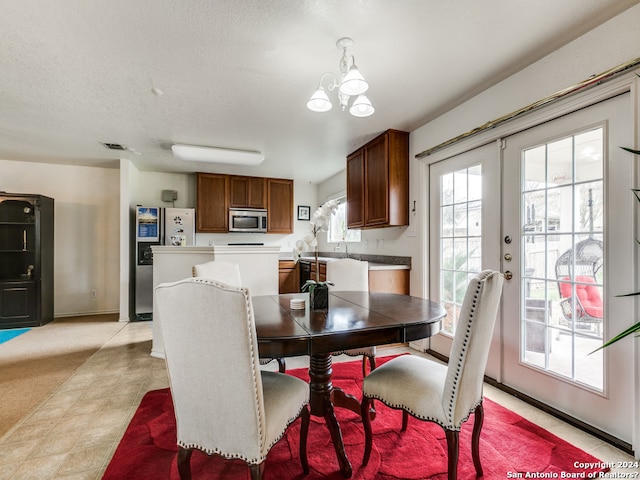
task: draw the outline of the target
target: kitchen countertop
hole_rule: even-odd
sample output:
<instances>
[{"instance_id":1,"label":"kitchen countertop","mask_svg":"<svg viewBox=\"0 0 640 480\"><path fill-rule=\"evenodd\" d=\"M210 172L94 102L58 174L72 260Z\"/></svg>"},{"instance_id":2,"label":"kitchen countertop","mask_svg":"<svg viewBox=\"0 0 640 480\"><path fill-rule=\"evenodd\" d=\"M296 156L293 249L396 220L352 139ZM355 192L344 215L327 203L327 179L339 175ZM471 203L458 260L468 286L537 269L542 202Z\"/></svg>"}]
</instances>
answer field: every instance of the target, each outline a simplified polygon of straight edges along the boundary
<instances>
[{"instance_id":1,"label":"kitchen countertop","mask_svg":"<svg viewBox=\"0 0 640 480\"><path fill-rule=\"evenodd\" d=\"M369 270L410 270L411 266L406 264L400 263L393 263L379 262L366 260L369 264ZM318 259L320 263L325 263L333 261L338 260L345 257L335 257L319 256ZM315 262L315 257L311 256L302 256L299 260L311 262Z\"/></svg>"}]
</instances>

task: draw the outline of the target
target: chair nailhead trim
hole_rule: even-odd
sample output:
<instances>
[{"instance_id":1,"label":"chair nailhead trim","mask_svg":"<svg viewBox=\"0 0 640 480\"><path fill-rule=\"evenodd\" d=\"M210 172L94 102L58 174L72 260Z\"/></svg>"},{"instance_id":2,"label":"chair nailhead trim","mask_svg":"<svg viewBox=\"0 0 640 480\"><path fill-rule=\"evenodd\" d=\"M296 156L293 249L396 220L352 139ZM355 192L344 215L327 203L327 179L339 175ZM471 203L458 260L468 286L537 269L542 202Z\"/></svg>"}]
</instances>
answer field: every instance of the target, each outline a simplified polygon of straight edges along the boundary
<instances>
[{"instance_id":1,"label":"chair nailhead trim","mask_svg":"<svg viewBox=\"0 0 640 480\"><path fill-rule=\"evenodd\" d=\"M235 453L227 453L223 452L218 449L208 449L196 444L189 444L178 441L178 445L183 448L190 449L197 449L210 456L214 454L226 459L236 459L241 460L248 464L257 464L261 463L266 459L266 455L259 458L254 458L250 459L242 455ZM308 403L304 403L301 407L297 415L287 421L287 425L280 435L275 439L266 451L268 452L284 435L288 426L300 416L302 409L307 407Z\"/></svg>"},{"instance_id":2,"label":"chair nailhead trim","mask_svg":"<svg viewBox=\"0 0 640 480\"><path fill-rule=\"evenodd\" d=\"M376 395L372 396L365 396L366 398L380 401L391 408L401 410L420 420L427 421L438 424L443 428L449 430L460 431L463 423L467 421L471 414L476 410L479 405L483 403L483 398L472 407L460 423L459 425L447 424L433 417L419 415L410 408L402 404L393 404L388 402L384 399Z\"/></svg>"},{"instance_id":3,"label":"chair nailhead trim","mask_svg":"<svg viewBox=\"0 0 640 480\"><path fill-rule=\"evenodd\" d=\"M487 277L486 276L478 281L474 295L472 304L469 310L469 315L463 343L461 349L460 354L457 359L456 372L454 376L452 392L447 411L449 415L449 422L453 424L454 405L457 399L462 362L463 362L467 352L473 321L474 323L479 298ZM459 430L460 426L454 426L454 430ZM470 413L469 413L463 422L467 419ZM451 429L452 427L446 427L442 427Z\"/></svg>"}]
</instances>

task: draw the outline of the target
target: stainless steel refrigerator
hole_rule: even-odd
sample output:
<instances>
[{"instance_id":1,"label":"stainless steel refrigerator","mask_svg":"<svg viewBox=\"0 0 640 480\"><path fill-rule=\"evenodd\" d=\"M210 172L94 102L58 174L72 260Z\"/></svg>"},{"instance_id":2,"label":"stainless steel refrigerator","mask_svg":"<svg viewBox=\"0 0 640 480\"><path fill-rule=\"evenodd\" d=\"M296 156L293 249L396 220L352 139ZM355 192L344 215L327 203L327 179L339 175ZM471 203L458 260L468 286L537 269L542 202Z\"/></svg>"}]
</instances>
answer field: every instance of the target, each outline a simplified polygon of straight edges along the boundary
<instances>
[{"instance_id":1,"label":"stainless steel refrigerator","mask_svg":"<svg viewBox=\"0 0 640 480\"><path fill-rule=\"evenodd\" d=\"M153 260L152 247L156 245L166 245L178 248L185 246L195 245L195 209L189 208L171 208L136 206L134 211L133 256L133 278L131 283L133 287L131 316L132 320L152 320L153 302Z\"/></svg>"}]
</instances>

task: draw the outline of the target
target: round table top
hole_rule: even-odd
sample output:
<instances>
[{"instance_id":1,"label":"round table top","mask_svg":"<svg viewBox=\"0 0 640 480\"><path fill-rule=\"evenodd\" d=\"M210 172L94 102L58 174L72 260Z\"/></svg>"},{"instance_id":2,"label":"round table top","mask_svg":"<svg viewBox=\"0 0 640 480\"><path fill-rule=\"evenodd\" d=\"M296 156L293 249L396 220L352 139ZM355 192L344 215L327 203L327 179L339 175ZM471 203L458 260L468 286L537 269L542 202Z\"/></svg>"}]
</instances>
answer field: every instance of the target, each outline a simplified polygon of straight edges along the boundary
<instances>
[{"instance_id":1,"label":"round table top","mask_svg":"<svg viewBox=\"0 0 640 480\"><path fill-rule=\"evenodd\" d=\"M308 293L288 294L252 297L260 357L279 357L320 354L384 344L403 343L426 338L439 332L446 312L439 304L423 298L389 293L347 291L329 293L329 306L327 310L310 310ZM297 298L305 299L305 310L290 309L290 301Z\"/></svg>"}]
</instances>

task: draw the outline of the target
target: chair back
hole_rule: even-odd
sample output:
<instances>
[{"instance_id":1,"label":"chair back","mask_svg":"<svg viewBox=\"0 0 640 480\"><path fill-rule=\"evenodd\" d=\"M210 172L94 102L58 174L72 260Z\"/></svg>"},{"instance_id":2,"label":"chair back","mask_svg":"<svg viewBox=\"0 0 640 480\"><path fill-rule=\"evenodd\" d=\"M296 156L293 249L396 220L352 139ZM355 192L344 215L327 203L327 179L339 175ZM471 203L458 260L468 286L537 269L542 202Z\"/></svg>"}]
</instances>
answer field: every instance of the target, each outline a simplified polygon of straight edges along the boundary
<instances>
[{"instance_id":1,"label":"chair back","mask_svg":"<svg viewBox=\"0 0 640 480\"><path fill-rule=\"evenodd\" d=\"M485 269L470 281L462 305L456 331L451 350L442 401L443 407L451 427L457 429L482 399L482 389L486 365L503 286L504 278L501 273Z\"/></svg>"},{"instance_id":2,"label":"chair back","mask_svg":"<svg viewBox=\"0 0 640 480\"><path fill-rule=\"evenodd\" d=\"M213 279L225 283L229 285L238 287L242 286L239 265L235 263L223 261L212 261L201 264L195 265L192 268L192 276Z\"/></svg>"},{"instance_id":3,"label":"chair back","mask_svg":"<svg viewBox=\"0 0 640 480\"><path fill-rule=\"evenodd\" d=\"M333 291L369 291L368 272L368 262L347 258L327 262L326 269L326 279L334 284L328 288Z\"/></svg>"},{"instance_id":4,"label":"chair back","mask_svg":"<svg viewBox=\"0 0 640 480\"><path fill-rule=\"evenodd\" d=\"M259 369L257 340L252 305L247 289L229 286L204 278L189 278L178 282L158 285L155 290L157 305L162 319L161 326L164 338L165 354L176 418L178 444L186 448L195 447L209 454L216 453L228 458L239 458L247 461L259 459L266 455L269 446L265 444L265 420L262 381Z\"/></svg>"}]
</instances>

